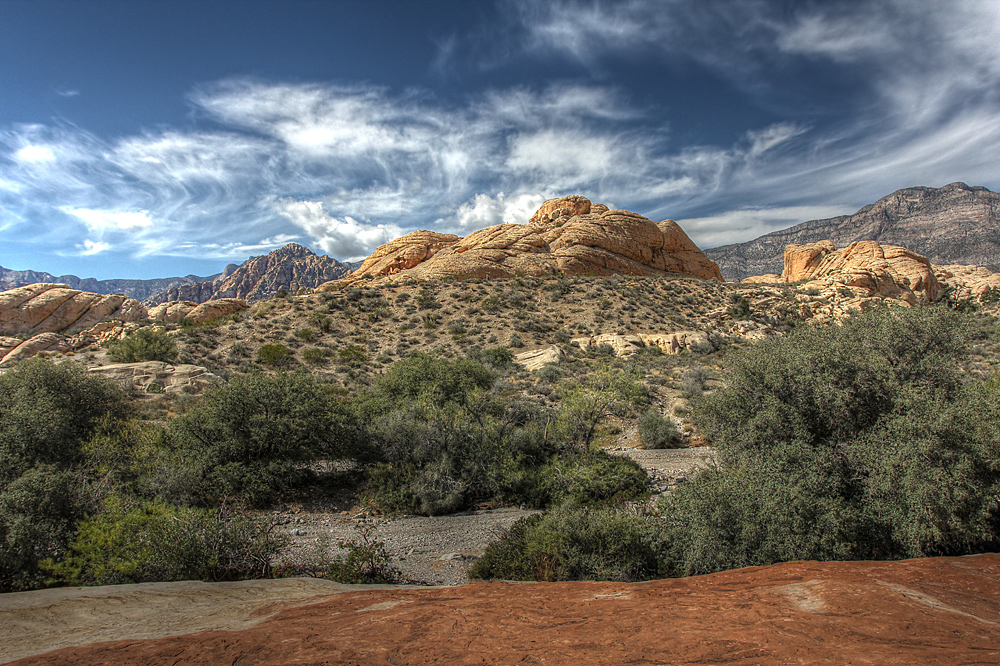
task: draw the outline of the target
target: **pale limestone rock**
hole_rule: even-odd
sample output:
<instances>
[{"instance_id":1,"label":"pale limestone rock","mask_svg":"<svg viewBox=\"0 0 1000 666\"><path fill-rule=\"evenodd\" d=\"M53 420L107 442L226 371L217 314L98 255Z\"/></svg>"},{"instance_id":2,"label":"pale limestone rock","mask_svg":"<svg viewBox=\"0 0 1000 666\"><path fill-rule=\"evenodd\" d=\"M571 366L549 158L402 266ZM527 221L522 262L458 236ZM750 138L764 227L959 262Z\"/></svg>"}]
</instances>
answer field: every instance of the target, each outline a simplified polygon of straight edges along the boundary
<instances>
[{"instance_id":1,"label":"pale limestone rock","mask_svg":"<svg viewBox=\"0 0 1000 666\"><path fill-rule=\"evenodd\" d=\"M232 315L247 309L247 304L243 299L219 298L199 304L189 301L178 301L160 304L149 309L149 318L153 321L166 324L175 324L184 319L188 319L193 323L198 324Z\"/></svg>"},{"instance_id":2,"label":"pale limestone rock","mask_svg":"<svg viewBox=\"0 0 1000 666\"><path fill-rule=\"evenodd\" d=\"M665 334L636 334L628 335L602 334L594 336L573 338L572 342L578 345L583 350L587 350L592 346L609 345L614 349L616 356L630 356L647 346L655 346L660 348L664 354L676 355L684 351L701 352L713 351L714 347L707 333L700 331L679 331Z\"/></svg>"},{"instance_id":3,"label":"pale limestone rock","mask_svg":"<svg viewBox=\"0 0 1000 666\"><path fill-rule=\"evenodd\" d=\"M203 390L216 384L220 381L219 377L200 366L184 364L172 365L157 361L148 361L135 363L120 363L90 368L89 372L111 378L124 384L128 384L143 393L183 393Z\"/></svg>"},{"instance_id":4,"label":"pale limestone rock","mask_svg":"<svg viewBox=\"0 0 1000 666\"><path fill-rule=\"evenodd\" d=\"M963 299L978 300L989 289L1000 289L1000 273L995 273L984 267L960 265L934 265L935 274L939 282L951 288L956 299Z\"/></svg>"},{"instance_id":5,"label":"pale limestone rock","mask_svg":"<svg viewBox=\"0 0 1000 666\"><path fill-rule=\"evenodd\" d=\"M559 363L562 358L563 354L560 348L554 344L546 348L528 351L517 354L514 357L515 362L521 365L528 371L535 371L549 364L555 363Z\"/></svg>"},{"instance_id":6,"label":"pale limestone rock","mask_svg":"<svg viewBox=\"0 0 1000 666\"><path fill-rule=\"evenodd\" d=\"M65 337L54 333L41 333L26 340L5 354L0 361L0 367L8 367L43 352L61 353L70 350L70 346L67 342Z\"/></svg>"}]
</instances>

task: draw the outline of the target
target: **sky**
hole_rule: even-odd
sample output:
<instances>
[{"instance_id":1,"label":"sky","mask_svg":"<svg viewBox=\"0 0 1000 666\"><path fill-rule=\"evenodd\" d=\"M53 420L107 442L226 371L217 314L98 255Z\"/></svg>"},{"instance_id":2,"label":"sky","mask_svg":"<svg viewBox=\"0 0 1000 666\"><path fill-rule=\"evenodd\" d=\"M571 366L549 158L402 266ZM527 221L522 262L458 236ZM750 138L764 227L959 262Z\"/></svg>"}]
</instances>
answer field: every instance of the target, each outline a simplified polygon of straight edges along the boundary
<instances>
[{"instance_id":1,"label":"sky","mask_svg":"<svg viewBox=\"0 0 1000 666\"><path fill-rule=\"evenodd\" d=\"M675 219L701 248L746 240L808 220L848 214L904 186L940 186L957 181L1000 189L1000 3L996 0L345 0L143 0L0 0L0 266L103 279L206 275L293 242L344 261L364 257L379 245L417 228L460 234L503 222L524 223L543 200L575 193L658 220Z\"/></svg>"}]
</instances>

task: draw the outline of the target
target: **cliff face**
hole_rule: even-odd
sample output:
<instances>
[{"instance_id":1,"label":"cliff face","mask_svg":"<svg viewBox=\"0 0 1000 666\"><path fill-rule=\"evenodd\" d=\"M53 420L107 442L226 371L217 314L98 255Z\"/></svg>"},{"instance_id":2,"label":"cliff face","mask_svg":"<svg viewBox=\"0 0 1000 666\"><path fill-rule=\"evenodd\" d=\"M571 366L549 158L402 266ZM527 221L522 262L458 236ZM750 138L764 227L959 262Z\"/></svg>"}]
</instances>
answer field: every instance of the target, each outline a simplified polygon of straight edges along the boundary
<instances>
[{"instance_id":1,"label":"cliff face","mask_svg":"<svg viewBox=\"0 0 1000 666\"><path fill-rule=\"evenodd\" d=\"M982 266L1000 272L1000 195L982 187L971 187L963 183L953 183L941 188L918 187L902 189L863 208L853 215L811 221L746 242L707 249L704 253L717 263L727 280L738 281L751 276L782 272L785 245L807 244L830 239L839 248L857 241L876 241L882 244L901 246L925 257L933 264L958 264Z\"/></svg>"},{"instance_id":2,"label":"cliff face","mask_svg":"<svg viewBox=\"0 0 1000 666\"><path fill-rule=\"evenodd\" d=\"M261 257L254 257L237 267L230 265L216 280L177 286L148 298L146 304L151 306L174 301L186 301L201 303L214 299L235 298L253 302L271 297L283 288L293 292L301 288L314 288L323 283L343 277L351 271L347 265L327 256L318 256L305 247L292 243Z\"/></svg>"},{"instance_id":3,"label":"cliff face","mask_svg":"<svg viewBox=\"0 0 1000 666\"><path fill-rule=\"evenodd\" d=\"M719 270L672 220L657 223L631 211L611 210L601 204L593 204L581 195L546 201L527 224L503 224L485 228L463 238L429 231L417 231L379 247L347 280L352 281L393 276L416 279L455 277L505 278L520 275L540 276L556 274L575 275L623 275L646 276L677 274L706 279L721 280Z\"/></svg>"}]
</instances>

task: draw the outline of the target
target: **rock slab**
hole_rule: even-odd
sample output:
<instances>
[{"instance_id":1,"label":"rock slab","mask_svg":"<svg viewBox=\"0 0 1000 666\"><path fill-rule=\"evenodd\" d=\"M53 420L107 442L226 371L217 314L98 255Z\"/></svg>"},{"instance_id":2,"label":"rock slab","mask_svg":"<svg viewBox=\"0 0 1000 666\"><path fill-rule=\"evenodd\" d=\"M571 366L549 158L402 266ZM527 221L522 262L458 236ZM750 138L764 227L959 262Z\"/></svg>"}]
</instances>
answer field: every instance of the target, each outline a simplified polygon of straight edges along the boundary
<instances>
[{"instance_id":1,"label":"rock slab","mask_svg":"<svg viewBox=\"0 0 1000 666\"><path fill-rule=\"evenodd\" d=\"M29 654L17 665L178 664L428 664L726 664L764 666L783 664L987 664L1000 662L1000 554L892 562L796 562L737 570L705 576L630 584L608 582L536 584L482 583L446 588L368 589L312 598L305 604L299 596L256 611L259 623L235 628L227 603L201 605L198 625L191 628L191 609L161 598L170 588L158 587L148 598L121 602L114 610L124 623L53 598L54 590L0 596L0 646L18 646L21 652L7 652L7 658ZM164 638L133 637L141 629L141 635L184 633ZM210 630L212 613L221 615L216 630ZM71 640L75 645L47 653L48 646L63 646ZM88 643L87 624L100 642ZM43 615L48 628L36 620Z\"/></svg>"}]
</instances>

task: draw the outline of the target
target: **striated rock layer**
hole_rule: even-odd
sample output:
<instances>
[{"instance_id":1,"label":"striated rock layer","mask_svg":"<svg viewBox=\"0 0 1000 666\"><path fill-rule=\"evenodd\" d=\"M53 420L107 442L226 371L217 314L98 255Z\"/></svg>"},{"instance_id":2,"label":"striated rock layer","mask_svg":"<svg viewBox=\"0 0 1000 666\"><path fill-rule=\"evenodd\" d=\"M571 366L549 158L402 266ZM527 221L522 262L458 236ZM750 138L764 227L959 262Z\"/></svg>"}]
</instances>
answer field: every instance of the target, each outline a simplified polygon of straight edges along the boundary
<instances>
[{"instance_id":1,"label":"striated rock layer","mask_svg":"<svg viewBox=\"0 0 1000 666\"><path fill-rule=\"evenodd\" d=\"M138 321L146 317L146 311L138 301L119 295L105 295L75 290L65 285L40 283L21 287L0 293L0 334L13 335L34 335L40 333L72 331L85 329L108 319L116 319L124 321Z\"/></svg>"},{"instance_id":2,"label":"striated rock layer","mask_svg":"<svg viewBox=\"0 0 1000 666\"><path fill-rule=\"evenodd\" d=\"M556 274L577 275L607 275L622 274L640 276L676 274L704 279L722 280L719 270L673 221L654 222L636 213L622 210L611 210L580 195L546 201L526 225L503 224L482 229L463 238L427 231L414 232L381 246L354 272L345 279L349 283L364 279L394 277L420 280L438 278L507 278L519 275L539 276Z\"/></svg>"},{"instance_id":3,"label":"striated rock layer","mask_svg":"<svg viewBox=\"0 0 1000 666\"><path fill-rule=\"evenodd\" d=\"M925 257L934 264L957 264L982 266L1000 272L1000 194L984 188L957 182L940 188L920 187L901 189L861 209L853 215L810 221L745 242L707 249L705 255L717 262L726 280L739 281L748 277L781 271L784 247L789 244L806 244L829 239L839 247L866 240L905 247Z\"/></svg>"},{"instance_id":4,"label":"striated rock layer","mask_svg":"<svg viewBox=\"0 0 1000 666\"><path fill-rule=\"evenodd\" d=\"M275 581L211 585L188 583L54 590L4 595L0 600L0 659L24 657L17 665L178 664L494 664L724 664L762 666L794 664L1000 664L1000 554L885 562L795 562L695 577L630 584L612 582L533 584L482 583L450 588L334 589L328 581ZM268 583L286 591L284 598L266 595ZM288 589L290 585L309 586L319 596L305 598L310 589Z\"/></svg>"}]
</instances>

